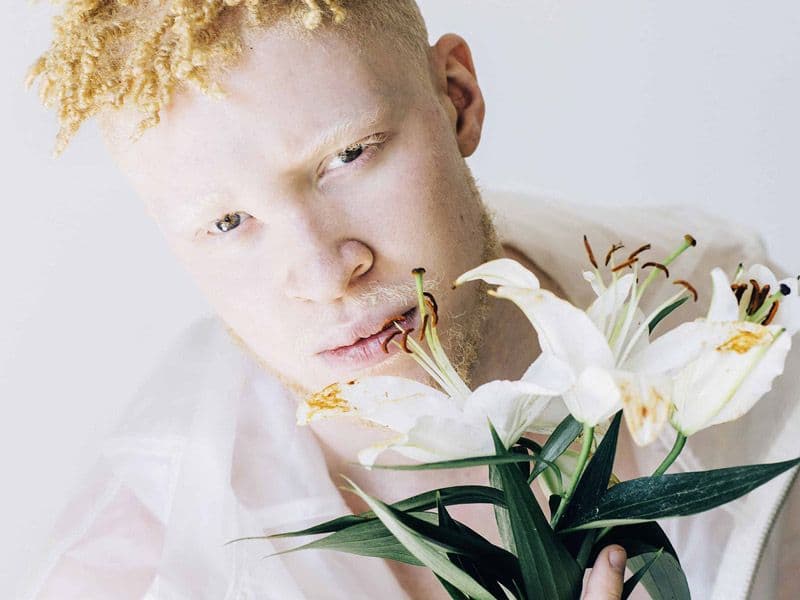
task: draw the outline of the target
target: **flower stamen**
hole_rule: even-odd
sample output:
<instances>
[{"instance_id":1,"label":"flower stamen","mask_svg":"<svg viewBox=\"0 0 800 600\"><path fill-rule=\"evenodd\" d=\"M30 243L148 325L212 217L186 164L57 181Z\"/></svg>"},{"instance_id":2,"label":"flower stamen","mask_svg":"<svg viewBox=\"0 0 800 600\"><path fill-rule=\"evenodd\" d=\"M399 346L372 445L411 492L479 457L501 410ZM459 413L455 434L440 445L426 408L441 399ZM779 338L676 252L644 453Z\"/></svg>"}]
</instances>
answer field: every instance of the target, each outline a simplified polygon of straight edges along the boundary
<instances>
[{"instance_id":1,"label":"flower stamen","mask_svg":"<svg viewBox=\"0 0 800 600\"><path fill-rule=\"evenodd\" d=\"M649 243L642 246L636 250L628 256L628 259L631 259L637 256L641 253L647 250L651 249L651 244Z\"/></svg>"},{"instance_id":2,"label":"flower stamen","mask_svg":"<svg viewBox=\"0 0 800 600\"><path fill-rule=\"evenodd\" d=\"M661 270L665 273L666 278L669 278L670 276L668 268L664 264L654 261L650 261L643 264L641 268L643 269L650 266L655 267Z\"/></svg>"},{"instance_id":3,"label":"flower stamen","mask_svg":"<svg viewBox=\"0 0 800 600\"><path fill-rule=\"evenodd\" d=\"M425 291L422 295L429 300L429 304L431 308L433 317L433 321L432 325L435 327L438 323L438 304L435 299L432 293Z\"/></svg>"},{"instance_id":4,"label":"flower stamen","mask_svg":"<svg viewBox=\"0 0 800 600\"><path fill-rule=\"evenodd\" d=\"M383 352L388 354L388 345L394 337L403 333L399 330L395 330L385 339L381 342L381 346L383 350Z\"/></svg>"},{"instance_id":5,"label":"flower stamen","mask_svg":"<svg viewBox=\"0 0 800 600\"><path fill-rule=\"evenodd\" d=\"M429 320L429 315L425 314L423 318L423 320L421 330L418 337L419 341L421 342L423 341L425 336L425 332L427 328Z\"/></svg>"},{"instance_id":6,"label":"flower stamen","mask_svg":"<svg viewBox=\"0 0 800 600\"><path fill-rule=\"evenodd\" d=\"M634 257L633 259L628 259L622 263L612 268L611 271L614 272L618 271L627 267L631 267L634 263L638 262L638 258Z\"/></svg>"},{"instance_id":7,"label":"flower stamen","mask_svg":"<svg viewBox=\"0 0 800 600\"><path fill-rule=\"evenodd\" d=\"M769 311L763 321L760 323L765 326L770 324L774 318L777 312L778 308L781 302L777 300L772 303L769 309Z\"/></svg>"},{"instance_id":8,"label":"flower stamen","mask_svg":"<svg viewBox=\"0 0 800 600\"><path fill-rule=\"evenodd\" d=\"M677 284L683 286L691 292L693 296L695 302L697 302L699 297L697 290L687 281L682 279L673 281L673 284Z\"/></svg>"},{"instance_id":9,"label":"flower stamen","mask_svg":"<svg viewBox=\"0 0 800 600\"><path fill-rule=\"evenodd\" d=\"M407 346L409 334L414 331L414 328L410 328L402 332L402 339L401 343L404 351L409 354L413 353Z\"/></svg>"},{"instance_id":10,"label":"flower stamen","mask_svg":"<svg viewBox=\"0 0 800 600\"><path fill-rule=\"evenodd\" d=\"M623 245L621 241L612 245L606 256L605 261L605 266L608 266L609 263L613 254L624 247L624 243Z\"/></svg>"},{"instance_id":11,"label":"flower stamen","mask_svg":"<svg viewBox=\"0 0 800 600\"><path fill-rule=\"evenodd\" d=\"M590 262L595 269L599 269L599 267L596 260L587 236L584 233L583 239L584 245L589 258Z\"/></svg>"},{"instance_id":12,"label":"flower stamen","mask_svg":"<svg viewBox=\"0 0 800 600\"><path fill-rule=\"evenodd\" d=\"M744 293L747 289L747 284L743 283L739 283L737 284L735 283L731 285L731 290L734 292L738 305L741 301Z\"/></svg>"},{"instance_id":13,"label":"flower stamen","mask_svg":"<svg viewBox=\"0 0 800 600\"><path fill-rule=\"evenodd\" d=\"M750 315L754 314L758 307L758 303L760 296L760 287L758 283L755 279L749 279L753 289L750 296L748 306L746 310L746 314Z\"/></svg>"}]
</instances>

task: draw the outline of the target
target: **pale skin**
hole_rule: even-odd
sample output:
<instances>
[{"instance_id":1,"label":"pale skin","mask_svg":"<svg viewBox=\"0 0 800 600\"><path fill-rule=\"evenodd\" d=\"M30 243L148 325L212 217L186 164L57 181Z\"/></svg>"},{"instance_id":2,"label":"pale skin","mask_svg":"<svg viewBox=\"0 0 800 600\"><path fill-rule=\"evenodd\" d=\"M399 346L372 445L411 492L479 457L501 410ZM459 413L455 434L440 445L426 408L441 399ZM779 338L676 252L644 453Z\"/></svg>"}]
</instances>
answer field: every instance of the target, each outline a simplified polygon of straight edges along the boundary
<instances>
[{"instance_id":1,"label":"pale skin","mask_svg":"<svg viewBox=\"0 0 800 600\"><path fill-rule=\"evenodd\" d=\"M442 283L436 290L446 337L447 321L458 322L479 302L473 285L452 291L448 283L482 261L486 240L481 226L482 204L464 159L476 152L486 109L468 44L457 34L444 34L431 48L428 69L407 68L386 43L358 56L344 39L323 31L308 44L271 30L251 40L252 52L220 81L231 95L219 102L190 90L182 91L162 114L162 121L134 144L125 140L139 116L127 110L101 120L107 145L175 253L240 342L297 394L318 390L331 382L382 373L424 379L425 375L410 358L398 352L374 367L357 371L333 368L317 355L327 339L368 312L380 314L388 307L404 308L412 304L410 269L421 266ZM356 451L388 433L353 419L341 418L313 423L333 478L344 473L369 493L389 502L427 489L467 482L485 483L485 468L408 474L364 470L353 465ZM473 387L488 380L518 378L539 352L534 331L512 303L492 300L478 337L467 338L476 352L471 371ZM586 585L585 599L620 598L624 563L617 560L621 547L611 545L602 552ZM424 569L389 563L412 598L448 598L438 582ZM484 506L454 507L451 513L497 543L491 510ZM561 288L533 259L506 245L498 253L517 259L539 275L543 286L563 296ZM342 120L356 123L366 115L378 118L352 127L312 151L312 141ZM379 149L344 163L340 152L361 140L383 140ZM222 233L215 225L230 213L240 213L239 226ZM372 306L368 295L384 288L401 290ZM352 511L365 510L352 494L342 493Z\"/></svg>"}]
</instances>

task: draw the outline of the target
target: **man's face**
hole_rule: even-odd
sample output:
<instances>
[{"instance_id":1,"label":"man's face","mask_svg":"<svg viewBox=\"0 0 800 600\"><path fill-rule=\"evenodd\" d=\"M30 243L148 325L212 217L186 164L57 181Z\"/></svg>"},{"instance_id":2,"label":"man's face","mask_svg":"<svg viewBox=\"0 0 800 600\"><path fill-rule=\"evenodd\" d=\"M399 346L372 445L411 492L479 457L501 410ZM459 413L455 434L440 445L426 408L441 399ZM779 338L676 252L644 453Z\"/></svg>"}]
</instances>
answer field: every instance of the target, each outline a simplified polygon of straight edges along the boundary
<instances>
[{"instance_id":1,"label":"man's face","mask_svg":"<svg viewBox=\"0 0 800 600\"><path fill-rule=\"evenodd\" d=\"M391 344L388 356L379 348L382 335L352 346L357 339L378 332L384 321L417 306L411 269L425 267L427 285L440 304L440 332L464 375L475 357L475 343L485 306L478 288L450 290L450 283L461 273L494 255L493 231L459 147L454 108L446 87L439 90L426 72L412 68L388 46L361 53L334 33L319 32L310 43L272 31L253 36L251 53L220 80L229 96L218 101L189 89L178 93L157 124L133 144L115 144L113 152L173 249L234 335L268 368L299 393L313 392L332 382L366 375L387 374L426 379L421 367ZM415 310L405 323L419 331Z\"/></svg>"}]
</instances>

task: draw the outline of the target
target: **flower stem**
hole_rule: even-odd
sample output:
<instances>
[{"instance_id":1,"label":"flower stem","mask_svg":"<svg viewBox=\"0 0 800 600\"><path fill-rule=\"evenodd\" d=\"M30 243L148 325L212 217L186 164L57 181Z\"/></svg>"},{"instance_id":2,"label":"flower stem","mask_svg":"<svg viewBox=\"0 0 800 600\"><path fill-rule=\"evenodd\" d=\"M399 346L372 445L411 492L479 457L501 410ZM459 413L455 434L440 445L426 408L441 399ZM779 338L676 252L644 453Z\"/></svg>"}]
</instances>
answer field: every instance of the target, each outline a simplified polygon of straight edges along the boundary
<instances>
[{"instance_id":1,"label":"flower stem","mask_svg":"<svg viewBox=\"0 0 800 600\"><path fill-rule=\"evenodd\" d=\"M576 488L582 474L588 458L594 435L594 427L586 425L584 425L583 432L583 444L577 462L575 472L571 480L566 493L562 498L558 508L552 520L551 525L554 530L564 511L568 505Z\"/></svg>"},{"instance_id":2,"label":"flower stem","mask_svg":"<svg viewBox=\"0 0 800 600\"><path fill-rule=\"evenodd\" d=\"M678 431L678 434L672 449L659 466L655 470L651 476L658 476L663 475L674 462L686 444L687 438L688 437ZM603 537L614 527L610 526L601 530L597 536L595 542L599 541Z\"/></svg>"},{"instance_id":3,"label":"flower stem","mask_svg":"<svg viewBox=\"0 0 800 600\"><path fill-rule=\"evenodd\" d=\"M652 476L659 476L665 473L668 468L672 465L684 447L687 440L686 436L679 432L672 449L655 471Z\"/></svg>"}]
</instances>

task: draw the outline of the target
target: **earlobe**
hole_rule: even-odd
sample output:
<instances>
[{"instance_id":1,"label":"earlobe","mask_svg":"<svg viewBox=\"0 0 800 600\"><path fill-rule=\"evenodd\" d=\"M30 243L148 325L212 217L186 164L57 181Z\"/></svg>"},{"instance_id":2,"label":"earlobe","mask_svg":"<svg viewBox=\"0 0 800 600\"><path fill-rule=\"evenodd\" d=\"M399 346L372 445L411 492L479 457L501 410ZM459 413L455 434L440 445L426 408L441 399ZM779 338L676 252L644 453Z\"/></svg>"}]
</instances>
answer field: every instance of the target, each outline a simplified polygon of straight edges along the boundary
<instances>
[{"instance_id":1,"label":"earlobe","mask_svg":"<svg viewBox=\"0 0 800 600\"><path fill-rule=\"evenodd\" d=\"M453 33L446 33L438 40L433 49L436 62L437 86L448 111L462 156L466 157L471 155L479 144L485 112L484 98L477 80L476 73L469 46L463 38Z\"/></svg>"}]
</instances>

